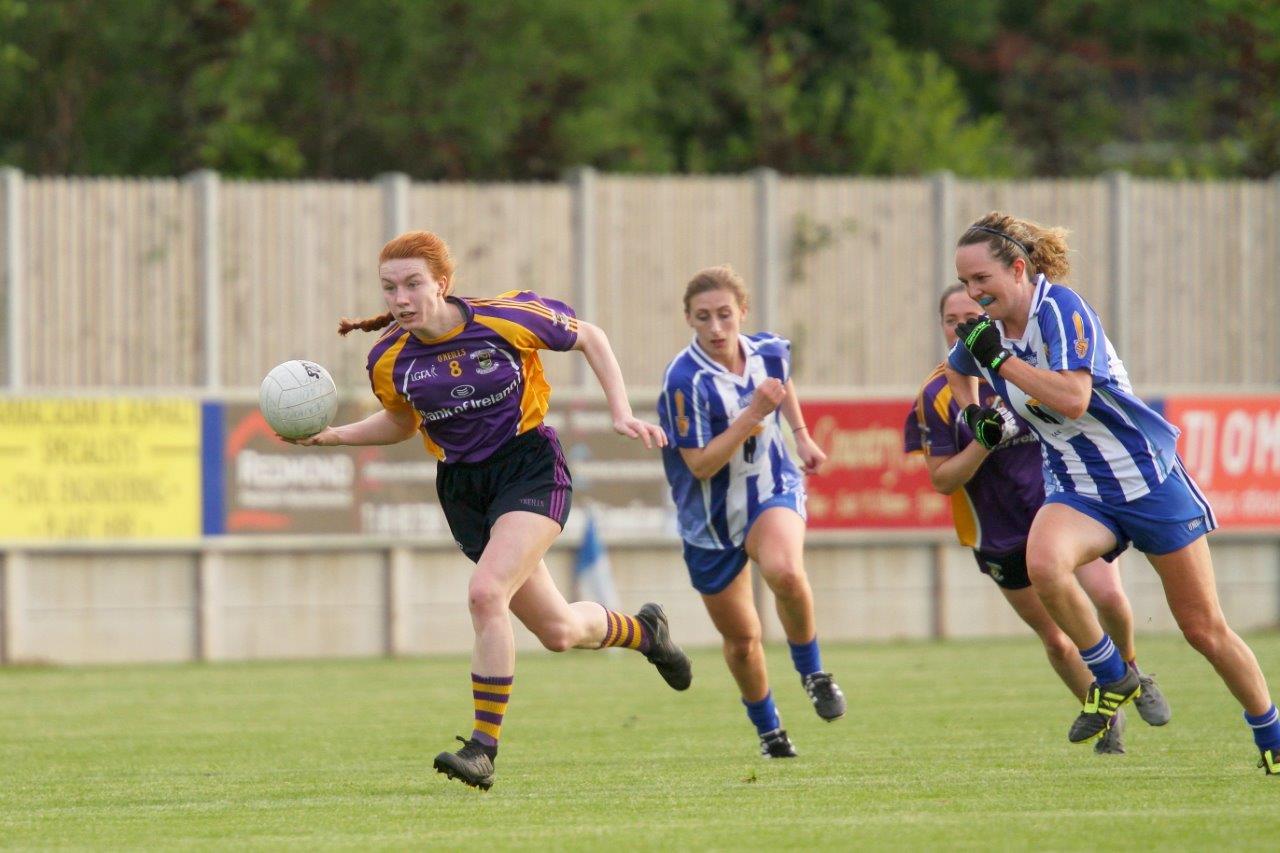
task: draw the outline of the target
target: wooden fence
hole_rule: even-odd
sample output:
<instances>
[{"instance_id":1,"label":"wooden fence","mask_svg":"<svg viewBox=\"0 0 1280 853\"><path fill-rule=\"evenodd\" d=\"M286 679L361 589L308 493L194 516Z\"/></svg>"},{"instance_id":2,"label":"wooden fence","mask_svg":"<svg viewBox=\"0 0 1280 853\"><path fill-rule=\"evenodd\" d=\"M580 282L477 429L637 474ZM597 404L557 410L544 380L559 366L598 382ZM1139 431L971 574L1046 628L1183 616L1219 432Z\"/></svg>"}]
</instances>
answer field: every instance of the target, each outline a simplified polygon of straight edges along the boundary
<instances>
[{"instance_id":1,"label":"wooden fence","mask_svg":"<svg viewBox=\"0 0 1280 853\"><path fill-rule=\"evenodd\" d=\"M941 174L922 179L788 178L769 171L723 177L617 176L581 170L557 184L415 184L397 174L368 183L226 181L209 172L172 180L45 178L4 170L0 188L0 284L5 298L0 374L11 391L93 389L253 388L272 365L295 356L326 363L344 389L361 392L367 337L337 338L336 318L380 312L375 253L388 236L411 227L436 230L449 241L459 261L458 291L482 295L524 287L568 300L609 332L631 385L656 387L665 362L689 339L679 303L684 282L701 266L729 262L746 276L754 292L750 325L777 331L796 341L798 382L828 389L910 389L941 356L934 324L937 292L954 277L951 247L966 223L996 207L1072 230L1073 283L1098 309L1137 387L1273 388L1280 384L1280 181L1191 183L1132 179L1123 173L1091 180L968 181ZM586 379L579 359L551 357L550 378L562 384Z\"/></svg>"}]
</instances>

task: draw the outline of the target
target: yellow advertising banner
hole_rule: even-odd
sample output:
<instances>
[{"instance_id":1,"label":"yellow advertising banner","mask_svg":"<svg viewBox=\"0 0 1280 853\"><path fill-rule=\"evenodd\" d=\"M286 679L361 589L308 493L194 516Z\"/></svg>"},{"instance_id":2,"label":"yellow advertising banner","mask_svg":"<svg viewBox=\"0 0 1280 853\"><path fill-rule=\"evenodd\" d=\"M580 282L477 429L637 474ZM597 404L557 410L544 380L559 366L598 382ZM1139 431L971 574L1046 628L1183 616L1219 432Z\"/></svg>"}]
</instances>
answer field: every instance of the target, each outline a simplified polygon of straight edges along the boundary
<instances>
[{"instance_id":1,"label":"yellow advertising banner","mask_svg":"<svg viewBox=\"0 0 1280 853\"><path fill-rule=\"evenodd\" d=\"M0 539L54 540L120 538L197 538L201 533L200 403L193 400L157 398L147 399L0 399Z\"/></svg>"}]
</instances>

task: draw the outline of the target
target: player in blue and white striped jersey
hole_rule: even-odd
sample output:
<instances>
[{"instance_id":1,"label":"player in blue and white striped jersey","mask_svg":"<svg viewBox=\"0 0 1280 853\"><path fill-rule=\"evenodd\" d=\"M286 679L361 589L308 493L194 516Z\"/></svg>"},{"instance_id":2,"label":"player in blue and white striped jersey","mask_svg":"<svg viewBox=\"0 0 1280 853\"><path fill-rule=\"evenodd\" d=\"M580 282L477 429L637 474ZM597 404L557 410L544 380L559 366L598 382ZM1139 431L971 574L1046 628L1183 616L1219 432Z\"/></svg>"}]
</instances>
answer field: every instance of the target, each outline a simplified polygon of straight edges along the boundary
<instances>
[{"instance_id":1,"label":"player in blue and white striped jersey","mask_svg":"<svg viewBox=\"0 0 1280 853\"><path fill-rule=\"evenodd\" d=\"M795 756L795 750L781 724L769 687L750 574L742 571L749 559L754 560L775 596L795 667L818 715L831 721L845 714L844 695L821 664L810 589L802 561L805 519L803 478L784 443L779 414L785 416L792 429L804 473L816 473L827 457L808 434L790 375L790 342L773 334L742 335L739 328L748 308L746 287L729 266L701 270L687 285L684 300L686 322L695 330L694 340L667 366L658 407L660 422L670 438L662 458L677 510L685 560L692 580L724 641L723 653L761 740L761 753L770 758Z\"/></svg>"},{"instance_id":2,"label":"player in blue and white striped jersey","mask_svg":"<svg viewBox=\"0 0 1280 853\"><path fill-rule=\"evenodd\" d=\"M1080 702L1086 699L1094 678L1079 655L1073 641L1056 625L1036 594L1027 573L1026 544L1032 522L1045 497L1039 443L1026 422L1009 414L1003 439L995 449L983 447L964 424L941 365L928 375L904 428L906 452L922 452L934 489L951 497L956 532L962 544L972 547L979 569L990 576L1015 612L1038 636L1056 673ZM1077 568L1075 575L1098 612L1099 619L1129 667L1137 669L1132 607L1122 585L1115 556ZM965 293L965 285L956 283L944 290L938 306L942 332L949 348L957 342L955 327L983 315L981 307ZM1152 674L1139 671L1142 692L1134 701L1142 720L1153 727L1168 724L1172 712ZM1118 710L1110 728L1094 742L1095 753L1124 754L1125 712ZM979 383L979 397L990 405L996 396L989 385Z\"/></svg>"},{"instance_id":3,"label":"player in blue and white striped jersey","mask_svg":"<svg viewBox=\"0 0 1280 853\"><path fill-rule=\"evenodd\" d=\"M1187 640L1211 662L1244 709L1268 774L1280 774L1280 720L1253 652L1227 625L1218 600L1206 534L1216 527L1213 512L1175 453L1178 431L1133 394L1125 369L1105 335L1098 315L1079 295L1061 283L1069 272L1065 233L995 211L972 224L959 239L955 259L959 279L988 315L957 326L958 341L948 360L948 378L967 423L984 446L994 446L1002 435L1000 414L975 402L976 378L985 378L1003 400L1029 423L1041 442L1046 498L1032 524L1027 545L1028 574L1039 597L1056 622L1075 643L1096 679L1068 737L1073 742L1087 742L1109 730L1118 708L1141 693L1137 673L1128 667L1100 624L1074 574L1077 566L1133 545L1145 554L1162 579L1168 604Z\"/></svg>"}]
</instances>

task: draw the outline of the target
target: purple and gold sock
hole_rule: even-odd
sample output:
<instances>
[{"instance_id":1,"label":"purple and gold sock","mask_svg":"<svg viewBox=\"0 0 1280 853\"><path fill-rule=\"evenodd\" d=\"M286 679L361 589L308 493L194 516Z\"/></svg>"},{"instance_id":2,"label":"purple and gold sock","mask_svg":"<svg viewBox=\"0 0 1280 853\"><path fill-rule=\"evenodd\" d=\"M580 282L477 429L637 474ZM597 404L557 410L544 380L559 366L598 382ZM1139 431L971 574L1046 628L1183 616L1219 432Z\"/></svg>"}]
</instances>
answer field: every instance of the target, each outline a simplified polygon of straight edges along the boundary
<instances>
[{"instance_id":1,"label":"purple and gold sock","mask_svg":"<svg viewBox=\"0 0 1280 853\"><path fill-rule=\"evenodd\" d=\"M649 651L651 638L648 631L637 618L604 608L606 616L606 631L604 639L599 648L622 647L633 649L645 653Z\"/></svg>"},{"instance_id":2,"label":"purple and gold sock","mask_svg":"<svg viewBox=\"0 0 1280 853\"><path fill-rule=\"evenodd\" d=\"M484 676L472 673L472 687L475 718L472 739L484 747L495 758L503 719L511 693L514 676Z\"/></svg>"}]
</instances>

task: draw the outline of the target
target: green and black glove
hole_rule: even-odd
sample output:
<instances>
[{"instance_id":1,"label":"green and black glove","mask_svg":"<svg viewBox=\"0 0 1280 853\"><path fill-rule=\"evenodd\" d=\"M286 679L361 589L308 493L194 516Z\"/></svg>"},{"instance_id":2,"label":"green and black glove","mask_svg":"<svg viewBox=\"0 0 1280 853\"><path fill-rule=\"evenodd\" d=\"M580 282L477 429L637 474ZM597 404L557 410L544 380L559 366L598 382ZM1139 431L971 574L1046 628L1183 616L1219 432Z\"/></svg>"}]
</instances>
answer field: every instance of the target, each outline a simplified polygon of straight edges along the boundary
<instances>
[{"instance_id":1,"label":"green and black glove","mask_svg":"<svg viewBox=\"0 0 1280 853\"><path fill-rule=\"evenodd\" d=\"M962 411L962 418L973 434L976 441L987 450L993 449L1005 438L1017 431L1016 424L1009 413L1000 409L970 404Z\"/></svg>"},{"instance_id":2,"label":"green and black glove","mask_svg":"<svg viewBox=\"0 0 1280 853\"><path fill-rule=\"evenodd\" d=\"M1001 336L993 321L987 315L959 323L954 329L961 343L972 355L980 365L986 367L993 373L997 373L1000 366L1012 355L1003 345Z\"/></svg>"}]
</instances>

